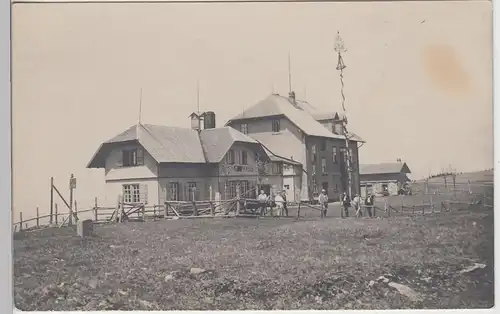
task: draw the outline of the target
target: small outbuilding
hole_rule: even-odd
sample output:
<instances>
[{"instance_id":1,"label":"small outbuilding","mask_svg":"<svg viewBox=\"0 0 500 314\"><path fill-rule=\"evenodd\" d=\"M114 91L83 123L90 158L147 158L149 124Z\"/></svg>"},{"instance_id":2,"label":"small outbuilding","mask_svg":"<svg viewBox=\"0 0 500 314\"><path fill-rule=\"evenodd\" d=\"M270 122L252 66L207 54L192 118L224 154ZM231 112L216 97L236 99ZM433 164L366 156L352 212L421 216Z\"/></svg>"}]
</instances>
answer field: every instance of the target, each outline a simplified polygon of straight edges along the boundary
<instances>
[{"instance_id":1,"label":"small outbuilding","mask_svg":"<svg viewBox=\"0 0 500 314\"><path fill-rule=\"evenodd\" d=\"M394 163L390 163L370 164L360 165L360 178L361 196L365 198L367 194L374 194L380 196L397 195L403 193L407 193L408 189L408 182L412 181L407 177L411 172L409 168L405 162L398 161Z\"/></svg>"}]
</instances>

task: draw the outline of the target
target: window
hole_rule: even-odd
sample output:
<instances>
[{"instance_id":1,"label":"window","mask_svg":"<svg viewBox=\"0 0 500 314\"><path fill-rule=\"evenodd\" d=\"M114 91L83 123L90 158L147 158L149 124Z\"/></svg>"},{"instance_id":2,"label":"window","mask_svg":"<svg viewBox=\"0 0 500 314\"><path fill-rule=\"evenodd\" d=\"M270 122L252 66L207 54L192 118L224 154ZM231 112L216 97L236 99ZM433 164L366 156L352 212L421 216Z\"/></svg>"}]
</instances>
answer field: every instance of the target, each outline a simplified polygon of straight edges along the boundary
<instances>
[{"instance_id":1,"label":"window","mask_svg":"<svg viewBox=\"0 0 500 314\"><path fill-rule=\"evenodd\" d=\"M323 175L327 175L327 171L326 158L322 158L321 161L322 176Z\"/></svg>"},{"instance_id":2,"label":"window","mask_svg":"<svg viewBox=\"0 0 500 314\"><path fill-rule=\"evenodd\" d=\"M234 163L239 165L240 163L241 165L241 156L240 151L234 151Z\"/></svg>"},{"instance_id":3,"label":"window","mask_svg":"<svg viewBox=\"0 0 500 314\"><path fill-rule=\"evenodd\" d=\"M229 164L234 164L234 152L233 150L229 150L226 155L226 163Z\"/></svg>"},{"instance_id":4,"label":"window","mask_svg":"<svg viewBox=\"0 0 500 314\"><path fill-rule=\"evenodd\" d=\"M195 182L188 182L188 194L189 192L188 200L191 201L196 201L197 199L197 183Z\"/></svg>"},{"instance_id":5,"label":"window","mask_svg":"<svg viewBox=\"0 0 500 314\"><path fill-rule=\"evenodd\" d=\"M176 182L172 182L170 183L169 184L168 191L167 200L172 201L178 201L179 199L179 184Z\"/></svg>"},{"instance_id":6,"label":"window","mask_svg":"<svg viewBox=\"0 0 500 314\"><path fill-rule=\"evenodd\" d=\"M343 128L342 123L335 123L333 127L333 133L338 134L343 134Z\"/></svg>"},{"instance_id":7,"label":"window","mask_svg":"<svg viewBox=\"0 0 500 314\"><path fill-rule=\"evenodd\" d=\"M342 155L344 163L348 164L347 163L348 156L347 153L347 149L345 147L341 147L343 148L340 148L340 151Z\"/></svg>"},{"instance_id":8,"label":"window","mask_svg":"<svg viewBox=\"0 0 500 314\"><path fill-rule=\"evenodd\" d=\"M127 185L123 185L123 198L125 203L139 203L141 202L140 195L140 185L138 184L125 184Z\"/></svg>"},{"instance_id":9,"label":"window","mask_svg":"<svg viewBox=\"0 0 500 314\"><path fill-rule=\"evenodd\" d=\"M276 119L272 121L272 131L275 132L279 132L280 130L280 120L278 119Z\"/></svg>"},{"instance_id":10,"label":"window","mask_svg":"<svg viewBox=\"0 0 500 314\"><path fill-rule=\"evenodd\" d=\"M340 182L340 177L335 175L333 176L334 192L338 192L338 182Z\"/></svg>"},{"instance_id":11,"label":"window","mask_svg":"<svg viewBox=\"0 0 500 314\"><path fill-rule=\"evenodd\" d=\"M236 192L238 182L236 181L229 181L226 186L227 190L228 193L227 198L231 199L236 198L237 195Z\"/></svg>"},{"instance_id":12,"label":"window","mask_svg":"<svg viewBox=\"0 0 500 314\"><path fill-rule=\"evenodd\" d=\"M249 182L247 181L240 181L240 196L243 198L248 198L250 197L250 193Z\"/></svg>"},{"instance_id":13,"label":"window","mask_svg":"<svg viewBox=\"0 0 500 314\"><path fill-rule=\"evenodd\" d=\"M327 193L328 191L328 182L322 182L322 189L324 189Z\"/></svg>"},{"instance_id":14,"label":"window","mask_svg":"<svg viewBox=\"0 0 500 314\"><path fill-rule=\"evenodd\" d=\"M274 174L281 174L282 171L281 164L276 162L272 162L274 163L271 163L271 173Z\"/></svg>"},{"instance_id":15,"label":"window","mask_svg":"<svg viewBox=\"0 0 500 314\"><path fill-rule=\"evenodd\" d=\"M312 157L312 162L315 163L316 161L316 146L314 143L311 147Z\"/></svg>"},{"instance_id":16,"label":"window","mask_svg":"<svg viewBox=\"0 0 500 314\"><path fill-rule=\"evenodd\" d=\"M141 149L128 149L122 151L122 165L125 167L135 166L142 165L143 163L143 150Z\"/></svg>"},{"instance_id":17,"label":"window","mask_svg":"<svg viewBox=\"0 0 500 314\"><path fill-rule=\"evenodd\" d=\"M332 147L333 151L333 163L336 164L338 163L337 154L337 147L334 146Z\"/></svg>"},{"instance_id":18,"label":"window","mask_svg":"<svg viewBox=\"0 0 500 314\"><path fill-rule=\"evenodd\" d=\"M326 141L324 138L321 142L321 151L325 151L326 149Z\"/></svg>"},{"instance_id":19,"label":"window","mask_svg":"<svg viewBox=\"0 0 500 314\"><path fill-rule=\"evenodd\" d=\"M242 151L241 154L241 163L244 165L248 165L248 156L247 151Z\"/></svg>"},{"instance_id":20,"label":"window","mask_svg":"<svg viewBox=\"0 0 500 314\"><path fill-rule=\"evenodd\" d=\"M246 134L248 134L248 124L244 123L245 124L241 124L240 129L241 133Z\"/></svg>"}]
</instances>

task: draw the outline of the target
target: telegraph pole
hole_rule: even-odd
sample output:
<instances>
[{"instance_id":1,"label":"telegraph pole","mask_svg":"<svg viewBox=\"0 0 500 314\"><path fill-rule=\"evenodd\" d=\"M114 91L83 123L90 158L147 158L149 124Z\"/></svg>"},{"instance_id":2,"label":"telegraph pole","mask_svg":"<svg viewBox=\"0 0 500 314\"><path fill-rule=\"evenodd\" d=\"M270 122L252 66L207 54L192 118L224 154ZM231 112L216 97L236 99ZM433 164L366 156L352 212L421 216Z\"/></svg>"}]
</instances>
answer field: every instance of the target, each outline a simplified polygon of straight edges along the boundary
<instances>
[{"instance_id":1,"label":"telegraph pole","mask_svg":"<svg viewBox=\"0 0 500 314\"><path fill-rule=\"evenodd\" d=\"M345 160L347 176L348 195L351 200L352 198L352 171L350 151L349 144L349 134L347 130L347 118L345 106L344 84L343 77L343 71L346 67L341 54L347 51L344 45L342 38L340 36L339 32L337 32L334 49L337 53L338 57L338 61L337 65L336 70L340 71L341 91L340 89L342 99L341 103L344 116L343 119L343 131L345 138L345 142L346 148L345 152L346 160Z\"/></svg>"}]
</instances>

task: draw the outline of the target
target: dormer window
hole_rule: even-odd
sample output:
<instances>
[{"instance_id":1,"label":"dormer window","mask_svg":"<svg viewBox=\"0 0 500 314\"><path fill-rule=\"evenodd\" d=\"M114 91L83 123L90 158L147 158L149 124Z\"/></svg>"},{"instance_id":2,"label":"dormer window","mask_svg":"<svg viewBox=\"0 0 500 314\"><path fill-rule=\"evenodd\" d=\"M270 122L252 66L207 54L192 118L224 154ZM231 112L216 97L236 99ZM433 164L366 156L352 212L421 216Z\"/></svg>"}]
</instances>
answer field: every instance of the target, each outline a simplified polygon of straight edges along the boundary
<instances>
[{"instance_id":1,"label":"dormer window","mask_svg":"<svg viewBox=\"0 0 500 314\"><path fill-rule=\"evenodd\" d=\"M272 131L275 132L280 132L280 120L278 119L276 119L272 121Z\"/></svg>"},{"instance_id":2,"label":"dormer window","mask_svg":"<svg viewBox=\"0 0 500 314\"><path fill-rule=\"evenodd\" d=\"M343 126L341 122L338 122L333 125L333 133L338 134L343 134Z\"/></svg>"},{"instance_id":3,"label":"dormer window","mask_svg":"<svg viewBox=\"0 0 500 314\"><path fill-rule=\"evenodd\" d=\"M248 134L248 124L244 123L242 125L241 123L240 129L241 133L246 134Z\"/></svg>"},{"instance_id":4,"label":"dormer window","mask_svg":"<svg viewBox=\"0 0 500 314\"><path fill-rule=\"evenodd\" d=\"M134 149L128 149L122 150L122 166L127 167L129 167L143 165L144 161L144 154L142 149L138 148Z\"/></svg>"}]
</instances>

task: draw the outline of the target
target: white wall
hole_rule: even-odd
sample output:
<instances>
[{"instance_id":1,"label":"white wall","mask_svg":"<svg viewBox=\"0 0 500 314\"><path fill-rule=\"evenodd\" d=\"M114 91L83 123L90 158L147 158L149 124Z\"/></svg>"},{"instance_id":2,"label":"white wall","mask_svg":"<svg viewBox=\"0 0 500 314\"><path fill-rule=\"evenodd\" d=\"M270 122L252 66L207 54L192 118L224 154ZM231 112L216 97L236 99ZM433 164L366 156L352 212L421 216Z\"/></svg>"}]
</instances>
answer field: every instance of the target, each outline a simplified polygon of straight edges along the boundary
<instances>
[{"instance_id":1,"label":"white wall","mask_svg":"<svg viewBox=\"0 0 500 314\"><path fill-rule=\"evenodd\" d=\"M123 184L139 184L147 186L147 205L159 205L158 187L158 180L155 178L151 178L149 179L127 179L112 181L106 181L105 190L105 199L101 205L106 206L116 206L118 200L118 196L123 194Z\"/></svg>"},{"instance_id":2,"label":"white wall","mask_svg":"<svg viewBox=\"0 0 500 314\"><path fill-rule=\"evenodd\" d=\"M138 179L153 178L157 177L157 163L150 154L146 151L144 151L144 165L138 166L128 167L124 167L119 164L122 159L122 150L124 149L143 148L139 145L129 144L116 148L111 151L106 160L105 169L105 179L108 180L131 179L131 178Z\"/></svg>"}]
</instances>

